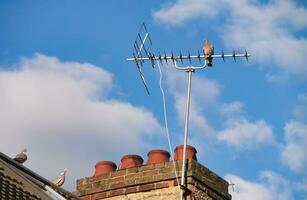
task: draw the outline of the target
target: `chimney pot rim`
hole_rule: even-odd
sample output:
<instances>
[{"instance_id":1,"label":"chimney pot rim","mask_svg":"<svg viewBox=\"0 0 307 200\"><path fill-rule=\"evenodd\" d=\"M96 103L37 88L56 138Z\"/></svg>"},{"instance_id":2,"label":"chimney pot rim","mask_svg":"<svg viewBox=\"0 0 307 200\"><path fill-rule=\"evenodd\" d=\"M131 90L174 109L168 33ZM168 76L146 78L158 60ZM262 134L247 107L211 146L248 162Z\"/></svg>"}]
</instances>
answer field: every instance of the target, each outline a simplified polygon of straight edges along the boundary
<instances>
[{"instance_id":1,"label":"chimney pot rim","mask_svg":"<svg viewBox=\"0 0 307 200\"><path fill-rule=\"evenodd\" d=\"M117 165L112 161L106 161L102 160L104 161L100 161L95 164L95 169L97 166L104 165L111 165L115 166L116 169Z\"/></svg>"},{"instance_id":2,"label":"chimney pot rim","mask_svg":"<svg viewBox=\"0 0 307 200\"><path fill-rule=\"evenodd\" d=\"M160 149L152 149L154 150L150 150L147 155L148 156L153 153L160 153L165 154L169 157L170 157L170 153L166 150Z\"/></svg>"},{"instance_id":3,"label":"chimney pot rim","mask_svg":"<svg viewBox=\"0 0 307 200\"><path fill-rule=\"evenodd\" d=\"M190 145L186 145L186 148L189 149L196 151L195 152L196 154L197 152L196 148ZM177 146L176 146L175 151L176 153L177 149L183 149L184 145L179 145Z\"/></svg>"},{"instance_id":4,"label":"chimney pot rim","mask_svg":"<svg viewBox=\"0 0 307 200\"><path fill-rule=\"evenodd\" d=\"M121 159L121 163L124 159L131 158L142 160L142 163L144 161L142 157L140 155L134 154L126 154L128 155L124 155Z\"/></svg>"}]
</instances>

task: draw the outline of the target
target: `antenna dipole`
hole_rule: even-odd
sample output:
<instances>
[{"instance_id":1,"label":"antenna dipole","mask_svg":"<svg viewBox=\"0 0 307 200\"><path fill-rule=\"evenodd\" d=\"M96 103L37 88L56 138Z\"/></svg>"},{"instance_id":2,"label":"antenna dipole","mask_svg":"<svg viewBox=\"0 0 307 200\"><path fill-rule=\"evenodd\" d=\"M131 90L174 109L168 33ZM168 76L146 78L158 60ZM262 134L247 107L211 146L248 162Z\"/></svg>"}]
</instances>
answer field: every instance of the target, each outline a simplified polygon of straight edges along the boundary
<instances>
[{"instance_id":1,"label":"antenna dipole","mask_svg":"<svg viewBox=\"0 0 307 200\"><path fill-rule=\"evenodd\" d=\"M171 56L167 56L165 52L163 56L159 51L158 57L154 55L156 54L150 52L149 48L152 42L149 36L149 33L144 23L143 23L137 35L137 38L134 44L134 48L135 50L133 58L129 58L126 60L135 62L144 85L148 95L150 94L142 69L143 63L147 61L151 61L153 69L156 61L162 64L164 62L168 65L168 61L172 61L176 69L181 70L188 72L187 90L186 105L185 121L184 128L184 145L183 152L181 181L180 185L181 193L181 200L186 200L186 193L188 190L186 183L186 165L187 161L186 156L186 149L188 141L188 129L189 125L190 105L191 92L192 80L192 73L197 70L201 70L207 67L212 67L212 60L222 58L223 62L227 58L233 58L236 63L236 58L245 57L248 62L250 55L245 49L245 52L238 54L233 50L232 54L224 54L223 50L221 54L213 54L214 46L207 41L201 54L198 50L198 55L191 55L189 51L187 55L182 55L181 50L179 56L177 56L172 53ZM183 60L188 60L191 65L185 66L177 66L177 60L180 60L183 65ZM192 66L192 60L196 60L197 58L201 65L203 59L204 63L200 66ZM145 33L141 34L141 31L145 31ZM207 52L207 47L210 48ZM147 56L142 56L144 54Z\"/></svg>"}]
</instances>

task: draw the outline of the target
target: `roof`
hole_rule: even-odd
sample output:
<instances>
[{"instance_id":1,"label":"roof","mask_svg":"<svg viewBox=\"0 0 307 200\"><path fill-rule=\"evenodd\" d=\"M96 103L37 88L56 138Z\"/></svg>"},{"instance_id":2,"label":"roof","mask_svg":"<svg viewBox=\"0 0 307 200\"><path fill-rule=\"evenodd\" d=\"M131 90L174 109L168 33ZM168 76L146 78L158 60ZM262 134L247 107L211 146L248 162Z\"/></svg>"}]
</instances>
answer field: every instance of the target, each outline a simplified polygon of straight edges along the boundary
<instances>
[{"instance_id":1,"label":"roof","mask_svg":"<svg viewBox=\"0 0 307 200\"><path fill-rule=\"evenodd\" d=\"M18 163L6 155L0 152L0 199L13 200L18 199L41 200L61 199L74 200L80 200L80 198L73 194L57 186L48 180L42 177L21 164Z\"/></svg>"}]
</instances>

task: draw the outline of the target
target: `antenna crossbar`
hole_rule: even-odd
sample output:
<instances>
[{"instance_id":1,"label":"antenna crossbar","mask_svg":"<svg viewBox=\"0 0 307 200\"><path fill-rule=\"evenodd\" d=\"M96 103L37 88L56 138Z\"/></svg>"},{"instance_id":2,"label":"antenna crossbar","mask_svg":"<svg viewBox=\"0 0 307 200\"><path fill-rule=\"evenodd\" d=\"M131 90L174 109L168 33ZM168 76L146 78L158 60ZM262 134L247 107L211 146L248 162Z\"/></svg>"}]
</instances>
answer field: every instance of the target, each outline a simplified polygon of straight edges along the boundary
<instances>
[{"instance_id":1,"label":"antenna crossbar","mask_svg":"<svg viewBox=\"0 0 307 200\"><path fill-rule=\"evenodd\" d=\"M136 62L143 61L152 60L156 61L163 60L163 61L170 60L179 60L196 59L200 58L203 59L210 58L208 57L210 56L202 55L190 55L186 56L182 55L183 56L152 56L142 57L128 58L127 61L138 61ZM241 57L245 57L247 58L251 56L248 52L247 54L243 53L245 54L234 54L236 55L231 54L227 54L223 55L224 54L219 54L211 55L210 57L213 58L228 58Z\"/></svg>"}]
</instances>

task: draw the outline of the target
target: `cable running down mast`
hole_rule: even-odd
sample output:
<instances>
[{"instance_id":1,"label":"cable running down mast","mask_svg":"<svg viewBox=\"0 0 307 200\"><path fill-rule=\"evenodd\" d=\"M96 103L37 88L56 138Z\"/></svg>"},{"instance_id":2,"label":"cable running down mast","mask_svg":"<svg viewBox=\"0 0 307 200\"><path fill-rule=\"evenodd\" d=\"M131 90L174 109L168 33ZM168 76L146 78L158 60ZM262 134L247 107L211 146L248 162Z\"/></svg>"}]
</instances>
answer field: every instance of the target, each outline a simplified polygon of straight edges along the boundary
<instances>
[{"instance_id":1,"label":"cable running down mast","mask_svg":"<svg viewBox=\"0 0 307 200\"><path fill-rule=\"evenodd\" d=\"M192 73L197 70L201 70L207 67L213 67L213 59L222 59L225 63L225 59L232 58L236 63L236 58L244 57L247 62L250 55L245 49L244 53L237 54L234 50L231 54L224 54L223 50L220 54L215 54L213 45L206 40L201 54L199 51L196 55L191 55L189 51L187 55L182 55L181 50L179 55L175 55L172 53L168 56L165 52L162 56L160 52L157 54L150 52L150 47L152 43L149 33L145 24L143 23L138 33L137 32L137 37L134 43L134 49L133 58L128 58L127 61L134 61L138 70L140 76L145 88L148 95L150 95L149 87L146 82L144 74L142 68L145 62L149 61L154 69L155 67L155 62L160 62L163 66L163 62L168 65L168 60L172 62L176 69L181 70L188 72L187 90L186 107L185 119L184 132L184 144L183 155L182 170L180 187L181 191L181 200L186 200L186 192L189 191L186 184L186 165L187 161L186 156L186 150L188 138L189 117L190 111L191 84L192 82ZM178 66L177 62L179 59L182 64L184 64L183 60L188 60L190 64L186 66ZM198 60L200 66L193 66L192 63L193 60Z\"/></svg>"}]
</instances>

